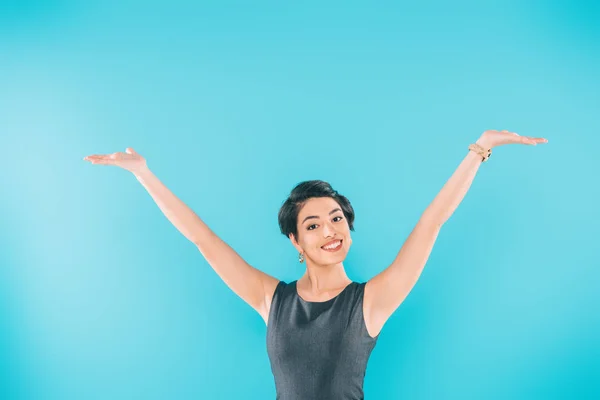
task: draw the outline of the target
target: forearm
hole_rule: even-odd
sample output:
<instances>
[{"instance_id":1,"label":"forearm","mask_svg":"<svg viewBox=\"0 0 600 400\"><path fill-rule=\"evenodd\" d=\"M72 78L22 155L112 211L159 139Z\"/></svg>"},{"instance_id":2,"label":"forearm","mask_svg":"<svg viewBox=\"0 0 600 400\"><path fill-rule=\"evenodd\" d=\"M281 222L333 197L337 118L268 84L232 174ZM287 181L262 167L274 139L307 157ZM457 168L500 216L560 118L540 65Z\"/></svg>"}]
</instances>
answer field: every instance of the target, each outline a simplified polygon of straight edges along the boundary
<instances>
[{"instance_id":1,"label":"forearm","mask_svg":"<svg viewBox=\"0 0 600 400\"><path fill-rule=\"evenodd\" d=\"M193 210L177 197L146 167L142 171L133 172L136 179L141 183L170 222L189 240L198 245L203 241L213 238L215 235Z\"/></svg>"},{"instance_id":2,"label":"forearm","mask_svg":"<svg viewBox=\"0 0 600 400\"><path fill-rule=\"evenodd\" d=\"M470 150L458 167L429 206L427 208L423 214L423 219L441 227L450 217L462 201L469 189L482 163L482 156ZM487 149L489 146L484 140L480 139L476 143Z\"/></svg>"}]
</instances>

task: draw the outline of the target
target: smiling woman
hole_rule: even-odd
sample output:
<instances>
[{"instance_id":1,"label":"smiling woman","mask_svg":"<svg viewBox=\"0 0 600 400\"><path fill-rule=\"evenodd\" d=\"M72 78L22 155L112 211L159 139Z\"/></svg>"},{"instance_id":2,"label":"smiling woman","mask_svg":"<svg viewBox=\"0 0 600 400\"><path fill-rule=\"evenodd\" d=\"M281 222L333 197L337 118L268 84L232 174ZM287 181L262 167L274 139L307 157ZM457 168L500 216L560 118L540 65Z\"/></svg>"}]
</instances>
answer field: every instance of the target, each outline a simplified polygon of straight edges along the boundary
<instances>
[{"instance_id":1,"label":"smiling woman","mask_svg":"<svg viewBox=\"0 0 600 400\"><path fill-rule=\"evenodd\" d=\"M317 179L298 184L281 207L279 214L279 225L282 234L289 238L293 246L298 250L300 263L306 262L306 272L301 278L290 283L280 281L275 288L268 288L268 294L274 292L268 308L267 348L279 398L319 399L362 399L364 378L369 357L378 339L370 335L363 315L363 299L365 283L354 282L347 277L343 264L352 243L350 231L353 231L354 211L349 200L331 187L329 183Z\"/></svg>"},{"instance_id":2,"label":"smiling woman","mask_svg":"<svg viewBox=\"0 0 600 400\"><path fill-rule=\"evenodd\" d=\"M313 180L300 183L292 191L289 197L283 204L278 215L280 230L282 234L289 238L294 246L298 250L301 263L306 257L315 262L322 253L319 251L313 252L317 244L320 250L327 245L346 238L346 251L351 244L350 231L353 231L354 213L353 207L348 199L336 191L326 182L318 180Z\"/></svg>"},{"instance_id":3,"label":"smiling woman","mask_svg":"<svg viewBox=\"0 0 600 400\"><path fill-rule=\"evenodd\" d=\"M267 325L267 349L275 382L278 399L364 399L363 386L368 360L384 324L412 289L423 270L441 227L461 202L481 164L489 159L493 147L509 144L523 144L534 145L547 143L547 139L527 137L506 131L485 131L478 141L469 146L467 155L436 197L427 208L403 245L392 264L367 282L354 282L346 275L343 262L352 244L351 234L355 215L349 199L334 190L327 182L316 180L302 182L295 187L283 204L278 215L280 229L298 252L300 264L306 262L306 273L296 281L286 283L251 266L211 230L200 218L153 175L143 157L132 149L108 155L92 155L84 158L93 164L114 165L132 172L147 190L161 210L182 234L195 244L214 270L232 290L260 314Z\"/></svg>"}]
</instances>

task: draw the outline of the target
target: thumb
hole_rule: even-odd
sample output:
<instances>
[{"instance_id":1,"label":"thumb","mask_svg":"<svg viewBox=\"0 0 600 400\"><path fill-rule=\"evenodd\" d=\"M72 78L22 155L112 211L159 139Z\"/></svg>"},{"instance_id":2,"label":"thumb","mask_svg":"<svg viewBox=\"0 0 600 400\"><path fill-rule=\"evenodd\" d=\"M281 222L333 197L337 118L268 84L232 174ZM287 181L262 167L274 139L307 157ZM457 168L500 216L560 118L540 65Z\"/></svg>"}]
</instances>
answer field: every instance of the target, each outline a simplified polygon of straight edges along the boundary
<instances>
[{"instance_id":1,"label":"thumb","mask_svg":"<svg viewBox=\"0 0 600 400\"><path fill-rule=\"evenodd\" d=\"M125 150L127 154L137 154L133 148L126 148L126 150Z\"/></svg>"}]
</instances>

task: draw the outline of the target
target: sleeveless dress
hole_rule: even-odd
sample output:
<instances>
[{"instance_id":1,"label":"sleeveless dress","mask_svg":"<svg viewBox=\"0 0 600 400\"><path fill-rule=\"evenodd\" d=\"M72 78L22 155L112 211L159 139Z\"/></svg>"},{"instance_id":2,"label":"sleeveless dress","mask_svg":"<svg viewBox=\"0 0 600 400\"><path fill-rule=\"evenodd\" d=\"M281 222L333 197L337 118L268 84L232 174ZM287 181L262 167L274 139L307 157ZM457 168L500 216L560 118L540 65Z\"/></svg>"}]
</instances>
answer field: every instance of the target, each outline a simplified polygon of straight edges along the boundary
<instances>
[{"instance_id":1,"label":"sleeveless dress","mask_svg":"<svg viewBox=\"0 0 600 400\"><path fill-rule=\"evenodd\" d=\"M289 283L279 281L273 296L267 324L267 350L275 383L277 400L355 400L364 399L363 386L367 362L379 336L371 337L366 328L363 313L363 299L366 282L352 282L335 297L323 302L311 302L303 300L298 294L296 281Z\"/></svg>"}]
</instances>

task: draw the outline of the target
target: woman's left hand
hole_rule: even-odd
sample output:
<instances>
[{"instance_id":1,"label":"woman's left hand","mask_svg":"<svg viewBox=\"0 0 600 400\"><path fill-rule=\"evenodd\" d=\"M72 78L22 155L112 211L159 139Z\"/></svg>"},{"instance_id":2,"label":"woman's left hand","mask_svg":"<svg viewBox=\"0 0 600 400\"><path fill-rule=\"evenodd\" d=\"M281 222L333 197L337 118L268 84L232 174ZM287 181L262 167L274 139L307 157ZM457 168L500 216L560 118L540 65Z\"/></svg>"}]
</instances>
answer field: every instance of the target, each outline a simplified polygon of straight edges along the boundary
<instances>
[{"instance_id":1,"label":"woman's left hand","mask_svg":"<svg viewBox=\"0 0 600 400\"><path fill-rule=\"evenodd\" d=\"M480 138L476 143L487 149L490 149L501 145L512 144L521 144L536 145L539 143L548 143L548 140L544 138L537 138L526 136L521 136L516 133L505 130L501 131L493 130L487 130L482 134Z\"/></svg>"}]
</instances>

